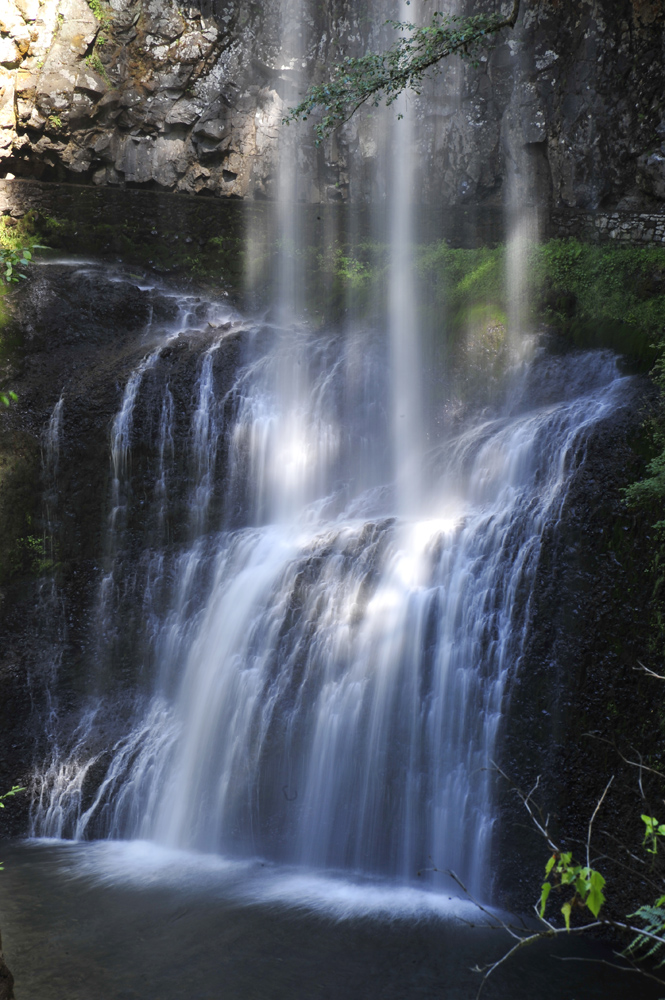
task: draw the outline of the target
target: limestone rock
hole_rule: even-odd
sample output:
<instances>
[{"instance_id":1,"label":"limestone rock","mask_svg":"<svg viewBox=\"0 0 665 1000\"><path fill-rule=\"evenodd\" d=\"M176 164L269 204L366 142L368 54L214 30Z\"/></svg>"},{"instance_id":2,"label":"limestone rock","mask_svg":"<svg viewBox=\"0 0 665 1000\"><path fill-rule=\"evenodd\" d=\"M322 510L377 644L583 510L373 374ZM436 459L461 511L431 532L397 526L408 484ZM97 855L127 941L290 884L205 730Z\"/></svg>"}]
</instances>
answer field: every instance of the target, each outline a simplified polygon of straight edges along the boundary
<instances>
[{"instance_id":1,"label":"limestone rock","mask_svg":"<svg viewBox=\"0 0 665 1000\"><path fill-rule=\"evenodd\" d=\"M369 27L357 4L343 0L308 21L303 59L298 66L285 66L280 46L289 9L284 0L263 0L257 5L234 0L181 7L173 0L108 0L109 18L102 28L85 0L0 0L0 65L16 75L15 96L6 82L0 100L0 127L3 168L19 176L40 176L46 162L80 182L158 185L164 189L259 198L275 198L283 115L314 79L321 79L331 61L330 38L350 54L381 45L379 22ZM516 29L498 40L476 67L451 63L414 98L417 178L415 186L422 201L495 206L533 202L595 210L609 205L656 212L664 202L662 94L665 90L665 9L655 0L617 5L615 0L586 0L554 9L549 0L530 0ZM388 179L375 174L385 136L375 116L360 114L317 150L310 126L300 126L299 198L308 201L375 198L385 192Z\"/></svg>"},{"instance_id":2,"label":"limestone rock","mask_svg":"<svg viewBox=\"0 0 665 1000\"><path fill-rule=\"evenodd\" d=\"M0 38L0 65L9 68L17 68L21 61L21 52L15 40L10 37L6 36Z\"/></svg>"},{"instance_id":3,"label":"limestone rock","mask_svg":"<svg viewBox=\"0 0 665 1000\"><path fill-rule=\"evenodd\" d=\"M38 20L40 7L39 0L15 0L16 7L20 12L23 18L27 22Z\"/></svg>"},{"instance_id":4,"label":"limestone rock","mask_svg":"<svg viewBox=\"0 0 665 1000\"><path fill-rule=\"evenodd\" d=\"M24 23L17 6L12 0L0 0L0 31L5 34L9 34L20 27L24 27Z\"/></svg>"}]
</instances>

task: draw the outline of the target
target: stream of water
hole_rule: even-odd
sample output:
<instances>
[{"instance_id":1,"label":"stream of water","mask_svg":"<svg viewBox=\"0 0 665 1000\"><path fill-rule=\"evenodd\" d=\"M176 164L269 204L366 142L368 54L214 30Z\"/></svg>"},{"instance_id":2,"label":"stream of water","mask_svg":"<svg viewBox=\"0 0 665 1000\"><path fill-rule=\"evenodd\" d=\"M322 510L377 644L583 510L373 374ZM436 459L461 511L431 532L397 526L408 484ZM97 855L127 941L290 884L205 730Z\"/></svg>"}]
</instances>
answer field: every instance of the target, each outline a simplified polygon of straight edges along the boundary
<instances>
[{"instance_id":1,"label":"stream of water","mask_svg":"<svg viewBox=\"0 0 665 1000\"><path fill-rule=\"evenodd\" d=\"M187 448L187 541L177 547L169 542L177 492L174 404L161 354L176 334L170 329L130 376L111 430L108 537L97 610L102 637L114 633L127 603L142 606L144 659L153 694L137 703L133 723L105 759L110 760L92 798L81 793L89 771L100 762L86 747L108 705L104 697L92 697L68 757L55 759L43 775L32 822L35 836L139 838L177 848L382 876L413 883L429 858L458 872L475 893L491 898L490 848L496 819L490 767L529 628L530 604L544 531L555 525L591 430L620 405L626 384L612 355L595 352L517 361L506 377L506 400L495 413L472 416L453 433L431 439L416 512L401 513L401 493L385 478L392 465L391 422L385 409L386 370L381 341L266 325L244 329L249 357L222 396L216 389L215 360L244 322L229 312L228 329L199 344L198 379L182 447ZM142 549L128 556L124 536L131 489L132 447L151 448L152 485ZM134 426L138 403L144 406L145 437ZM288 365L299 368L297 392L290 378L282 373Z\"/></svg>"},{"instance_id":2,"label":"stream of water","mask_svg":"<svg viewBox=\"0 0 665 1000\"><path fill-rule=\"evenodd\" d=\"M111 915L89 945L101 962L93 993L98 998L401 997L469 997L479 944L459 923L476 912L430 869L453 869L477 898L493 901L492 854L499 817L492 769L529 638L544 541L556 528L593 431L623 404L629 383L608 351L551 355L524 326L525 229L515 228L508 276L514 299L503 372L491 406L467 400L457 416L436 399L436 372L429 371L413 253L415 107L405 101L387 184L391 258L385 323L362 323L348 316L343 329L307 324L299 260L297 132L281 139L275 213L282 246L276 267L277 298L263 315L247 316L217 300L152 285L149 294L179 303L170 323L151 319L142 335L143 355L127 379L108 433L108 479L86 692L76 724L59 724L57 700L49 701L48 733L53 752L36 774L30 833L42 842L15 848L13 897L2 918L26 935L38 909L35 871L63 926L76 921L78 948L83 931L75 911L101 895ZM64 391L43 434L46 523L56 498L69 399ZM304 42L301 3L286 3L281 56L287 99L297 91ZM182 944L193 985L173 985L155 963ZM176 386L172 357L183 346L196 358L196 377L189 395ZM518 973L504 997L554 997L535 960L526 993ZM336 968L353 935L368 942L373 971L360 973L359 959ZM126 948L126 938L149 937L149 980L137 991L141 949ZM210 941L213 927L225 951L215 965L194 946L198 936ZM70 980L48 986L50 1000L92 996ZM45 998L43 973L23 973L29 996ZM595 975L585 996L604 996L604 979ZM112 955L125 947L126 978ZM262 969L248 980L247 964Z\"/></svg>"}]
</instances>

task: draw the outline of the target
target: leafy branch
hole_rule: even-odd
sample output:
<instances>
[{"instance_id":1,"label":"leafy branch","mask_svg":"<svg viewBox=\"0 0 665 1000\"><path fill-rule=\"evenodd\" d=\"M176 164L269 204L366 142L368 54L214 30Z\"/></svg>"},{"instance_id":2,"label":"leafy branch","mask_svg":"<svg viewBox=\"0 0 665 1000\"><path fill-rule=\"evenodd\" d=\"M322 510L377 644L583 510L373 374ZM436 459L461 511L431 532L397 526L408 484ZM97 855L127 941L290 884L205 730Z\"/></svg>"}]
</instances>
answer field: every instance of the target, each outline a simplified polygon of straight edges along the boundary
<instances>
[{"instance_id":1,"label":"leafy branch","mask_svg":"<svg viewBox=\"0 0 665 1000\"><path fill-rule=\"evenodd\" d=\"M15 785L7 792L1 795L0 796L0 808L5 808L5 800L9 798L13 797L18 793L25 791L25 787ZM4 870L4 866L3 862L0 862L0 871Z\"/></svg>"},{"instance_id":2,"label":"leafy branch","mask_svg":"<svg viewBox=\"0 0 665 1000\"><path fill-rule=\"evenodd\" d=\"M15 283L27 276L17 269L23 267L28 267L32 259L32 252L26 248L16 249L5 247L0 247L0 277L6 284Z\"/></svg>"},{"instance_id":3,"label":"leafy branch","mask_svg":"<svg viewBox=\"0 0 665 1000\"><path fill-rule=\"evenodd\" d=\"M665 896L661 896L654 904L642 906L623 921L600 915L605 899L603 891L606 884L603 876L590 866L591 841L593 824L612 783L611 779L599 800L589 822L586 849L586 865L576 865L571 852L561 851L549 830L549 819L534 799L540 783L540 778L526 795L516 787L502 770L494 764L494 770L507 781L520 799L537 831L545 840L552 853L545 870L546 881L542 885L540 898L535 908L539 926L528 928L522 919L518 924L510 923L500 915L489 910L476 901L456 874L451 870L444 872L454 880L469 900L475 904L486 919L486 926L503 931L512 939L511 946L495 961L473 969L482 975L477 995L479 999L490 976L520 950L540 941L605 929L617 932L630 940L623 952L616 953L617 963L608 963L619 971L637 973L665 985L665 981L654 975L640 964L665 951ZM565 901L561 909L565 926L557 926L545 914L552 889L572 891L573 895ZM644 815L645 831L644 845L651 854L656 854L658 838L665 837L665 824L660 824L655 817ZM571 915L574 909L590 911L594 919L571 927Z\"/></svg>"},{"instance_id":4,"label":"leafy branch","mask_svg":"<svg viewBox=\"0 0 665 1000\"><path fill-rule=\"evenodd\" d=\"M310 86L305 99L283 118L283 125L298 120L306 121L319 107L324 113L316 124L317 143L344 124L366 103L377 107L382 101L390 107L407 88L419 93L425 77L444 59L455 54L475 61L492 36L504 29L514 27L519 14L521 0L513 0L512 12L507 16L497 13L481 13L466 17L435 12L429 24L422 26L391 20L385 22L401 34L396 42L384 53L368 53L361 57L346 57L335 67L329 82Z\"/></svg>"},{"instance_id":5,"label":"leafy branch","mask_svg":"<svg viewBox=\"0 0 665 1000\"><path fill-rule=\"evenodd\" d=\"M19 786L13 786L9 791L0 796L0 808L5 808L4 802L7 798L14 797L18 793L25 791L25 787Z\"/></svg>"}]
</instances>

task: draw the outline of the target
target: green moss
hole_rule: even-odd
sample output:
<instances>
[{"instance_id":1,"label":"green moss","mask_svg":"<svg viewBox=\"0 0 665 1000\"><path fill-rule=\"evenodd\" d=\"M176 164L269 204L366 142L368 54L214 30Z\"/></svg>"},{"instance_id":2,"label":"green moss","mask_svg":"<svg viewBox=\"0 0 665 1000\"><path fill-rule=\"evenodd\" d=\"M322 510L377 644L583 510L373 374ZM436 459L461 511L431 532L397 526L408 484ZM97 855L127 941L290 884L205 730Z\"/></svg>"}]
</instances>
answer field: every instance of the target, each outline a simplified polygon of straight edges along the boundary
<instances>
[{"instance_id":1,"label":"green moss","mask_svg":"<svg viewBox=\"0 0 665 1000\"><path fill-rule=\"evenodd\" d=\"M665 248L583 244L574 239L550 241L542 246L532 248L530 255L531 283L544 319L563 331L568 331L579 339L581 331L602 325L611 332L616 348L654 360L655 342L665 327ZM625 336L625 346L620 342Z\"/></svg>"}]
</instances>

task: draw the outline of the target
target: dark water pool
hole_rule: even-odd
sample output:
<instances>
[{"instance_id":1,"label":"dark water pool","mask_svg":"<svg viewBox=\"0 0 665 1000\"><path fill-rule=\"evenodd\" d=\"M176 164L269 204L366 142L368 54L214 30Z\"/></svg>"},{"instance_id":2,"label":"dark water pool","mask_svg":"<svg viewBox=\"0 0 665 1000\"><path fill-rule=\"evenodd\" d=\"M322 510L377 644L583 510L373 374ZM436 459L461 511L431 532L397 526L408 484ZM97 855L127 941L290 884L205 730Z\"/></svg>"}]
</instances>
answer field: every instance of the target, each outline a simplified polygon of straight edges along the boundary
<instances>
[{"instance_id":1,"label":"dark water pool","mask_svg":"<svg viewBox=\"0 0 665 1000\"><path fill-rule=\"evenodd\" d=\"M339 877L276 868L259 862L240 863L165 851L145 843L107 843L76 844L41 842L4 845L5 871L0 878L0 918L7 960L16 978L16 1000L300 1000L473 1000L480 980L471 967L501 953L506 943L503 935L466 925L478 917L470 905L447 895L392 888L378 882L351 882ZM657 998L664 990L636 976L580 959L611 959L610 949L571 941L569 947L553 953L542 946L521 952L489 981L482 995L489 1000L586 1000L590 998Z\"/></svg>"}]
</instances>

